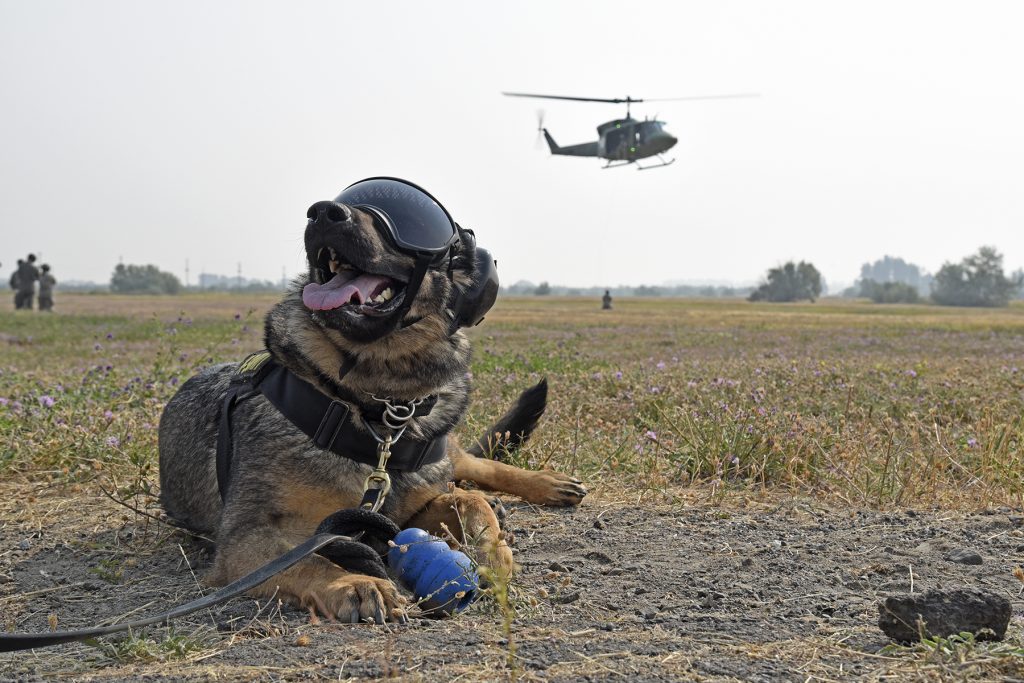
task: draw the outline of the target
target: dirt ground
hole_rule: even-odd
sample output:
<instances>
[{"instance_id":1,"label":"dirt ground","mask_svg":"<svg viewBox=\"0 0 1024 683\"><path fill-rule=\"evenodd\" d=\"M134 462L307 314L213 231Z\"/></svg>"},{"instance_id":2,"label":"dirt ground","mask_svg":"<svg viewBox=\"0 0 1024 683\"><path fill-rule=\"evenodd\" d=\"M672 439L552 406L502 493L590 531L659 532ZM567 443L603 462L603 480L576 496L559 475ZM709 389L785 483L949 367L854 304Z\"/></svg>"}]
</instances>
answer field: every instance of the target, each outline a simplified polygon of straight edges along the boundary
<instances>
[{"instance_id":1,"label":"dirt ground","mask_svg":"<svg viewBox=\"0 0 1024 683\"><path fill-rule=\"evenodd\" d=\"M1005 508L968 515L907 510L887 513L821 509L815 501L695 501L670 507L589 498L578 510L552 510L511 503L510 522L522 571L514 585L515 621L506 632L501 611L487 598L450 621L413 618L408 626L313 624L305 612L242 598L179 620L172 628L148 628L141 644L100 646L74 644L0 656L1 680L30 681L55 677L78 680L338 680L401 677L411 680L750 680L757 681L956 677L957 669L882 649L888 642L877 627L877 601L887 594L957 586L985 587L1012 600L1014 614L1007 641L1021 643L1021 584L1012 573L1024 554L1024 516ZM207 554L182 534L105 499L37 492L34 496L5 483L0 545L0 617L6 630L43 631L55 618L60 629L75 628L155 613L198 596ZM1024 677L1021 656L1004 659L1000 676ZM946 559L955 550L972 550L983 558L979 566Z\"/></svg>"}]
</instances>

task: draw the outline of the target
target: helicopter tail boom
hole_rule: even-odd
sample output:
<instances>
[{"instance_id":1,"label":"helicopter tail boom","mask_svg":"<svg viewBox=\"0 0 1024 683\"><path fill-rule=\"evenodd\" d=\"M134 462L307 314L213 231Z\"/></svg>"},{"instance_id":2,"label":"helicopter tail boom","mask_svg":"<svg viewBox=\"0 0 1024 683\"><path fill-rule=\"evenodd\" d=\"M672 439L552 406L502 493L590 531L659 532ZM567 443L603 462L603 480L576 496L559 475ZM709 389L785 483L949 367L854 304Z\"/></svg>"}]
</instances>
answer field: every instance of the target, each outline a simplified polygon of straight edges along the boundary
<instances>
[{"instance_id":1,"label":"helicopter tail boom","mask_svg":"<svg viewBox=\"0 0 1024 683\"><path fill-rule=\"evenodd\" d=\"M546 128L542 129L552 155L568 155L573 156L598 157L598 142L594 142L571 145L563 147L557 144Z\"/></svg>"}]
</instances>

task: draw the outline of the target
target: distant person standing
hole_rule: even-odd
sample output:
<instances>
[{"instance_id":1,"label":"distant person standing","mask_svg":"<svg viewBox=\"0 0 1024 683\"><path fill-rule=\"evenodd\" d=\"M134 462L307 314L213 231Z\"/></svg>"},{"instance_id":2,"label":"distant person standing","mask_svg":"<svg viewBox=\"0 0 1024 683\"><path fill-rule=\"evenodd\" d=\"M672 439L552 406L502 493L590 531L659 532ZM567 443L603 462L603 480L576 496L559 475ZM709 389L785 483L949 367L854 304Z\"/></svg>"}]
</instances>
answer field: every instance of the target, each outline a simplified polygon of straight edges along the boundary
<instances>
[{"instance_id":1,"label":"distant person standing","mask_svg":"<svg viewBox=\"0 0 1024 683\"><path fill-rule=\"evenodd\" d=\"M56 280L50 272L50 266L47 264L42 264L41 269L42 273L39 277L39 295L38 306L40 311L52 311L53 307L53 289L56 284Z\"/></svg>"},{"instance_id":2,"label":"distant person standing","mask_svg":"<svg viewBox=\"0 0 1024 683\"><path fill-rule=\"evenodd\" d=\"M612 310L612 297L610 294L610 290L606 290L602 298L602 310Z\"/></svg>"},{"instance_id":3,"label":"distant person standing","mask_svg":"<svg viewBox=\"0 0 1024 683\"><path fill-rule=\"evenodd\" d=\"M21 308L22 297L19 286L19 280L21 268L24 263L23 259L17 259L16 269L11 274L9 282L11 289L15 291L14 298L14 305L16 310Z\"/></svg>"},{"instance_id":4,"label":"distant person standing","mask_svg":"<svg viewBox=\"0 0 1024 683\"><path fill-rule=\"evenodd\" d=\"M33 309L33 302L35 295L35 284L39 277L39 269L34 265L36 258L34 254L29 254L18 270L18 279L17 288L21 298L21 308L28 310Z\"/></svg>"}]
</instances>

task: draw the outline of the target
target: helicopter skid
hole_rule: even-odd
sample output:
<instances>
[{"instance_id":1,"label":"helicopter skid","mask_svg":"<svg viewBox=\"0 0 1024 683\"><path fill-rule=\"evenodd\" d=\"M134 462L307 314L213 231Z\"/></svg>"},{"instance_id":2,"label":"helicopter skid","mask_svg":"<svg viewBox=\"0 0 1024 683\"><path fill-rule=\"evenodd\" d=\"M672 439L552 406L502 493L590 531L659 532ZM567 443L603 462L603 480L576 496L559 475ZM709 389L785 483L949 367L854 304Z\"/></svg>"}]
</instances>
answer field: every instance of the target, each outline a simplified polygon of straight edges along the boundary
<instances>
[{"instance_id":1,"label":"helicopter skid","mask_svg":"<svg viewBox=\"0 0 1024 683\"><path fill-rule=\"evenodd\" d=\"M637 162L637 170L648 170L661 167L668 166L675 162L676 158L666 161L659 154L659 159L661 159L662 163L648 166L642 166Z\"/></svg>"},{"instance_id":2,"label":"helicopter skid","mask_svg":"<svg viewBox=\"0 0 1024 683\"><path fill-rule=\"evenodd\" d=\"M636 163L635 161L622 161L614 162L610 161L604 166L600 168L604 169L615 168L627 166Z\"/></svg>"}]
</instances>

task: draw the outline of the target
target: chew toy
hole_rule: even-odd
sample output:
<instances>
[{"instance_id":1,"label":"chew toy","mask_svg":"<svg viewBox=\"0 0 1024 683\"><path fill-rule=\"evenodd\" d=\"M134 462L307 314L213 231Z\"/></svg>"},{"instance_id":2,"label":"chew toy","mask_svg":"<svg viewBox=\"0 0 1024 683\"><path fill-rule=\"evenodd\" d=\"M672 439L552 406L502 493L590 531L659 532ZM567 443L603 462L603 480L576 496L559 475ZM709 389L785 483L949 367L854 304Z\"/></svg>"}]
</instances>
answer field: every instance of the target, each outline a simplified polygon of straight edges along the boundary
<instances>
[{"instance_id":1,"label":"chew toy","mask_svg":"<svg viewBox=\"0 0 1024 683\"><path fill-rule=\"evenodd\" d=\"M399 580L413 592L424 612L439 616L449 616L466 608L475 598L479 583L479 577L469 557L460 551L452 550L445 542L421 529L408 527L393 538L394 545L388 552L388 564Z\"/></svg>"}]
</instances>

